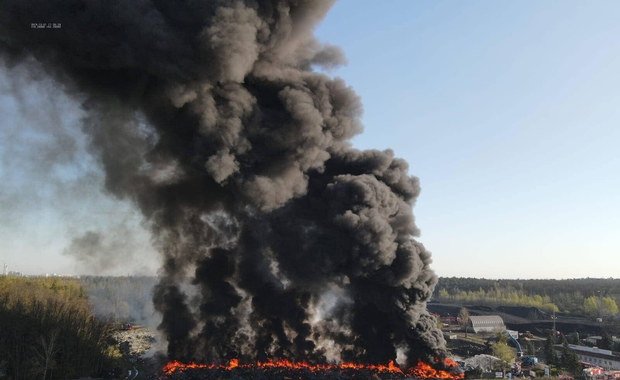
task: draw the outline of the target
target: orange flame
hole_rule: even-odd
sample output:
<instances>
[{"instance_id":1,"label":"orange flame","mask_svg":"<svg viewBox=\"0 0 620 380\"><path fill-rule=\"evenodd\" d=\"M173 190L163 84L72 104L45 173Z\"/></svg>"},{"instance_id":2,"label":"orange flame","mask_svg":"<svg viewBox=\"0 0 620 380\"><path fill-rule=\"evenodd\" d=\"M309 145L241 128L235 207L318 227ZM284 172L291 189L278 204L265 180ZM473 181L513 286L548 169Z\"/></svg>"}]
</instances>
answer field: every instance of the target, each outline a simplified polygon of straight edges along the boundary
<instances>
[{"instance_id":1,"label":"orange flame","mask_svg":"<svg viewBox=\"0 0 620 380\"><path fill-rule=\"evenodd\" d=\"M418 378L448 379L464 379L464 373L454 373L450 371L444 370L438 370L434 368L430 365L426 363L419 361L415 367L410 368L407 372L412 376ZM444 365L449 368L455 368L459 365L447 357L444 361Z\"/></svg>"},{"instance_id":2,"label":"orange flame","mask_svg":"<svg viewBox=\"0 0 620 380\"><path fill-rule=\"evenodd\" d=\"M313 372L329 370L348 370L350 369L359 370L363 369L386 373L387 372L400 375L413 376L419 378L450 379L463 379L465 374L459 373L454 373L448 370L438 370L426 363L420 362L415 366L405 371L396 365L395 361L391 361L386 365L382 365L360 364L345 362L338 364L312 364L305 362L294 362L284 359L244 364L241 364L238 359L231 359L227 365L184 363L177 361L172 361L166 364L162 369L163 374L168 375L189 369L210 369L231 370L235 368L264 369L289 369L296 370L305 369ZM456 368L457 364L453 361L449 359L444 359L443 364L448 368Z\"/></svg>"}]
</instances>

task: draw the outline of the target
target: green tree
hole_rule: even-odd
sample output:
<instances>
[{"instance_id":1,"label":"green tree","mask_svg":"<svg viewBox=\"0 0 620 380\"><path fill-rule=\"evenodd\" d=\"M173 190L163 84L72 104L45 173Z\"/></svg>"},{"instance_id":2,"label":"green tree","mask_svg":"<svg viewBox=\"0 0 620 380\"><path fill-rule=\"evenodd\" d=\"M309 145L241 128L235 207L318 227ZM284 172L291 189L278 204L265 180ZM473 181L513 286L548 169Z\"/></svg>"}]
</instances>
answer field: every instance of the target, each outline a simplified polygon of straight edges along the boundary
<instances>
[{"instance_id":1,"label":"green tree","mask_svg":"<svg viewBox=\"0 0 620 380\"><path fill-rule=\"evenodd\" d=\"M12 278L0 276L0 326L11 327L0 329L0 357L7 358L6 370L11 380L16 380L76 378L85 375L93 375L103 368L113 367L116 363L106 355L111 328L108 323L94 318L88 300L80 296L80 286L76 281L40 278Z\"/></svg>"},{"instance_id":2,"label":"green tree","mask_svg":"<svg viewBox=\"0 0 620 380\"><path fill-rule=\"evenodd\" d=\"M599 316L600 312L598 297L592 296L585 298L583 302L583 308L585 313L592 316Z\"/></svg>"},{"instance_id":3,"label":"green tree","mask_svg":"<svg viewBox=\"0 0 620 380\"><path fill-rule=\"evenodd\" d=\"M577 375L581 374L582 367L579 360L578 356L569 346L567 341L565 340L563 344L561 361L560 362L561 366L572 374Z\"/></svg>"},{"instance_id":4,"label":"green tree","mask_svg":"<svg viewBox=\"0 0 620 380\"><path fill-rule=\"evenodd\" d=\"M545 342L544 348L545 360L547 364L557 364L558 360L557 359L557 355L555 351L554 344L555 346L555 338L553 334L554 333L550 333L547 338Z\"/></svg>"},{"instance_id":5,"label":"green tree","mask_svg":"<svg viewBox=\"0 0 620 380\"><path fill-rule=\"evenodd\" d=\"M515 357L515 352L512 348L508 346L507 337L503 334L497 334L497 341L491 345L492 351L492 355L498 357L503 363L505 368L509 364L513 362Z\"/></svg>"},{"instance_id":6,"label":"green tree","mask_svg":"<svg viewBox=\"0 0 620 380\"><path fill-rule=\"evenodd\" d=\"M609 297L601 297L591 296L584 299L584 303L583 308L586 313L592 316L597 316L601 317L606 316L614 316L618 314L619 310L618 306L616 302L613 298Z\"/></svg>"},{"instance_id":7,"label":"green tree","mask_svg":"<svg viewBox=\"0 0 620 380\"><path fill-rule=\"evenodd\" d=\"M545 311L551 313L559 312L560 310L555 304L551 303L545 303L541 305L540 308Z\"/></svg>"},{"instance_id":8,"label":"green tree","mask_svg":"<svg viewBox=\"0 0 620 380\"><path fill-rule=\"evenodd\" d=\"M440 278L435 290L435 296L439 295L445 302L475 302L485 305L499 305L530 306L550 312L556 312L560 311L577 314L586 314L594 316L612 316L620 314L618 302L620 298L620 279L592 279L552 280L493 280L451 277L453 278Z\"/></svg>"},{"instance_id":9,"label":"green tree","mask_svg":"<svg viewBox=\"0 0 620 380\"><path fill-rule=\"evenodd\" d=\"M466 337L467 335L467 329L469 324L470 316L468 309L464 307L462 307L459 311L458 317L460 326L465 329Z\"/></svg>"},{"instance_id":10,"label":"green tree","mask_svg":"<svg viewBox=\"0 0 620 380\"><path fill-rule=\"evenodd\" d=\"M449 299L449 295L448 291L444 288L445 289L440 289L438 295L440 300L444 300L444 301Z\"/></svg>"},{"instance_id":11,"label":"green tree","mask_svg":"<svg viewBox=\"0 0 620 380\"><path fill-rule=\"evenodd\" d=\"M532 342L530 340L526 340L525 347L525 353L532 356L536 355L536 351L534 346Z\"/></svg>"},{"instance_id":12,"label":"green tree","mask_svg":"<svg viewBox=\"0 0 620 380\"><path fill-rule=\"evenodd\" d=\"M466 327L469 324L470 316L468 309L464 307L462 307L459 311L458 317L459 319L459 323L462 327Z\"/></svg>"},{"instance_id":13,"label":"green tree","mask_svg":"<svg viewBox=\"0 0 620 380\"><path fill-rule=\"evenodd\" d=\"M602 349L606 349L608 350L612 349L613 343L612 337L611 336L608 332L604 332L602 335L601 339L598 343L598 347Z\"/></svg>"},{"instance_id":14,"label":"green tree","mask_svg":"<svg viewBox=\"0 0 620 380\"><path fill-rule=\"evenodd\" d=\"M616 302L613 298L609 297L605 297L600 300L600 307L602 316L614 316L618 314L619 310L618 306Z\"/></svg>"},{"instance_id":15,"label":"green tree","mask_svg":"<svg viewBox=\"0 0 620 380\"><path fill-rule=\"evenodd\" d=\"M436 327L439 329L443 329L444 327L444 325L439 316L434 316L436 323Z\"/></svg>"},{"instance_id":16,"label":"green tree","mask_svg":"<svg viewBox=\"0 0 620 380\"><path fill-rule=\"evenodd\" d=\"M575 344L577 345L581 344L580 340L580 336L578 332L575 332L571 337L570 342L571 344Z\"/></svg>"}]
</instances>

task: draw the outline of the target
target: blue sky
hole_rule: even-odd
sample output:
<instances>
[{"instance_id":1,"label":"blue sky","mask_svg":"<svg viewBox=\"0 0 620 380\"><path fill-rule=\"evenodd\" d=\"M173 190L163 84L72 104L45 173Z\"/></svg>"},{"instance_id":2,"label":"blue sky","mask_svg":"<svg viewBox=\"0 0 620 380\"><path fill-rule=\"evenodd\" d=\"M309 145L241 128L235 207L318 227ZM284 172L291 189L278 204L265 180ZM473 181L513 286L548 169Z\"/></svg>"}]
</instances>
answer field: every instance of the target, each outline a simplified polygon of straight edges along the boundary
<instances>
[{"instance_id":1,"label":"blue sky","mask_svg":"<svg viewBox=\"0 0 620 380\"><path fill-rule=\"evenodd\" d=\"M464 276L494 278L541 278L620 277L620 128L616 127L620 119L620 1L505 1L339 0L316 31L320 40L343 48L349 64L329 73L344 78L363 99L365 132L353 140L358 148L392 149L410 163L410 172L421 179L422 193L414 210L422 241L433 254L433 267L439 276ZM79 106L58 95L43 78L20 84L15 72L4 68L0 74L0 182L0 240L0 261L8 263L12 269L30 273L86 271L63 253L72 238L90 230L117 234L128 229L139 231L140 217L127 205L110 199L101 193L101 173L92 159L86 159L84 141L79 140L69 148L63 147L64 135L79 129ZM141 252L138 260L128 259L120 266L112 266L102 273L154 272L157 264L145 233L136 233L128 246ZM65 148L66 160L46 168L46 149ZM62 126L50 144L39 125L50 120ZM28 99L37 106L20 108L18 99ZM30 149L18 148L27 142Z\"/></svg>"},{"instance_id":2,"label":"blue sky","mask_svg":"<svg viewBox=\"0 0 620 380\"><path fill-rule=\"evenodd\" d=\"M434 268L440 276L468 276L502 278L620 277L620 128L620 45L619 2L610 1L390 1L342 0L336 4L316 33L323 40L343 47L350 64L331 73L342 77L363 97L365 132L354 140L357 148L391 148L410 163L412 173L421 179L422 193L414 210L422 234L420 239L433 254Z\"/></svg>"}]
</instances>

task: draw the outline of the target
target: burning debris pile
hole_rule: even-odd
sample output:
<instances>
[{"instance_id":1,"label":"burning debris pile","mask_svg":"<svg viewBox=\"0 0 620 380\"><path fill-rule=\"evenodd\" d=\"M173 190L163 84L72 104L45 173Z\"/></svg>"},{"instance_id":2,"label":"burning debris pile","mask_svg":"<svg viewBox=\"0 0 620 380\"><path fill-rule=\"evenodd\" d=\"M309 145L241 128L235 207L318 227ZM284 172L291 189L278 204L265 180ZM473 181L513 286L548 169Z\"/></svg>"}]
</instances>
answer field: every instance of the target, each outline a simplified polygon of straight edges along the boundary
<instances>
[{"instance_id":1,"label":"burning debris pile","mask_svg":"<svg viewBox=\"0 0 620 380\"><path fill-rule=\"evenodd\" d=\"M233 359L226 365L183 364L177 361L170 362L163 368L163 372L170 379L294 379L304 380L321 379L372 379L423 378L446 379L461 379L465 376L456 370L457 364L448 360L442 364L447 370L435 370L429 365L421 362L415 367L403 371L392 361L387 365L363 365L351 363L343 363L336 365L314 365L304 362L296 363L284 360L261 362L250 364L240 364L237 359Z\"/></svg>"},{"instance_id":2,"label":"burning debris pile","mask_svg":"<svg viewBox=\"0 0 620 380\"><path fill-rule=\"evenodd\" d=\"M426 307L436 282L429 253L413 238L417 233L411 208L419 192L418 180L408 175L408 164L388 151L354 150L348 140L360 131L361 101L344 82L314 70L342 64L344 60L338 48L318 42L311 32L332 5L332 0L193 0L181 1L139 0L128 2L89 0L4 0L0 6L0 52L5 65L28 64L56 80L64 90L81 100L88 114L82 126L106 174L106 189L117 198L130 199L141 211L163 258L162 277L153 300L163 319L160 327L168 341L169 359L219 364L235 357L246 363L274 359L318 362L386 363L397 359L405 368L445 356L444 341ZM32 22L49 22L60 27L52 29L31 28Z\"/></svg>"}]
</instances>

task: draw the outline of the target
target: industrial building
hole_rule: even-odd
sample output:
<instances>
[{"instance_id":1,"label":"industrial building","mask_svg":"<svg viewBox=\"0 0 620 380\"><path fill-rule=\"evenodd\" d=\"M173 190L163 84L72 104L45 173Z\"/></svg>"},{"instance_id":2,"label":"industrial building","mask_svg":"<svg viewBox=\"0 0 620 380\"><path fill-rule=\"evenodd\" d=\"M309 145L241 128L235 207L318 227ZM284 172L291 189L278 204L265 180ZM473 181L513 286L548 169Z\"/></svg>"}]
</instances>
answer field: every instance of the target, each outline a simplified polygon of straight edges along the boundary
<instances>
[{"instance_id":1,"label":"industrial building","mask_svg":"<svg viewBox=\"0 0 620 380\"><path fill-rule=\"evenodd\" d=\"M487 316L470 316L469 321L470 325L475 333L486 332L497 332L506 330L506 327L501 317L497 315L489 315Z\"/></svg>"},{"instance_id":2,"label":"industrial building","mask_svg":"<svg viewBox=\"0 0 620 380\"><path fill-rule=\"evenodd\" d=\"M620 355L614 354L611 350L601 349L595 347L591 347L569 344L569 346L577 355L580 361L592 365L604 368L605 369L613 369L620 370Z\"/></svg>"}]
</instances>

